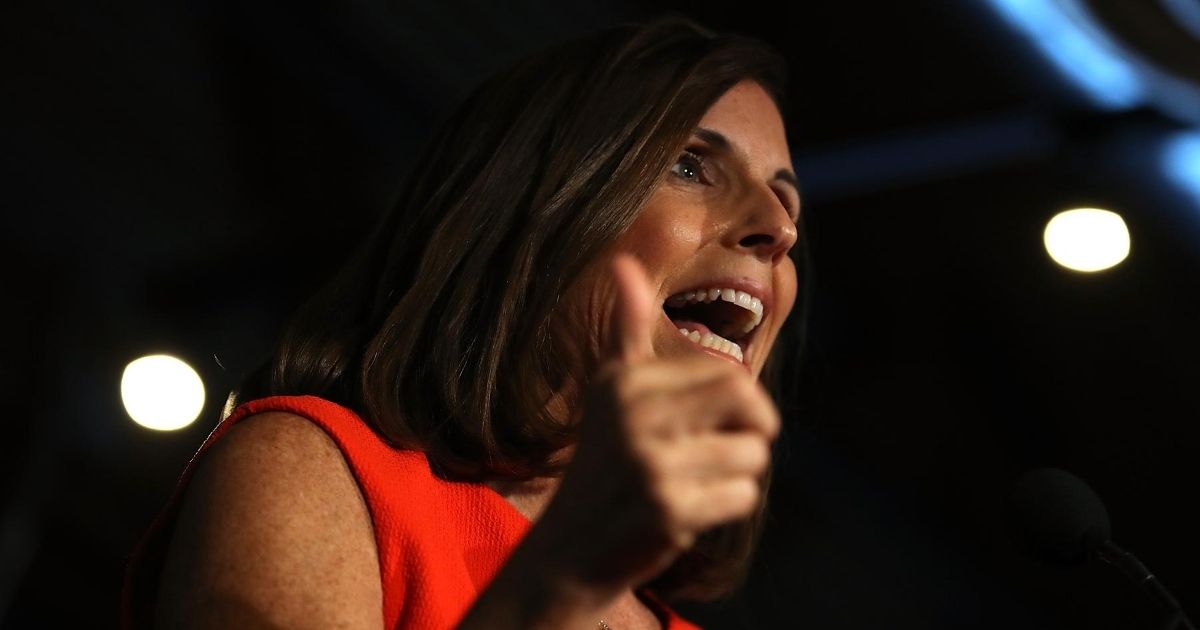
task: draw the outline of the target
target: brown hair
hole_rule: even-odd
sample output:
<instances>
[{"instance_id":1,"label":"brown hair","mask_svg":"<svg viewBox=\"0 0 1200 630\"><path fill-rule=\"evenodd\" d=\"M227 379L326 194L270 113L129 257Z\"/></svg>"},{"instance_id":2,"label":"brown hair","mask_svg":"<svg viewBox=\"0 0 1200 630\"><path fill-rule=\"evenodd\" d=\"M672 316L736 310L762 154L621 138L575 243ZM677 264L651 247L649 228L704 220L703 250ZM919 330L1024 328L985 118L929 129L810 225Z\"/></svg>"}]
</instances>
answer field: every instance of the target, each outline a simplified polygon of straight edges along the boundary
<instances>
[{"instance_id":1,"label":"brown hair","mask_svg":"<svg viewBox=\"0 0 1200 630\"><path fill-rule=\"evenodd\" d=\"M436 474L454 480L526 479L563 472L550 456L573 440L575 426L545 412L546 400L568 379L586 380L586 374L563 374L571 349L558 347L553 332L555 308L584 269L629 226L711 104L738 81L752 78L780 101L784 87L784 63L758 40L711 32L684 18L667 16L650 22L612 27L527 57L480 85L436 131L402 187L397 201L343 268L289 319L272 356L232 393L226 405L270 395L318 395L357 411L386 441L399 448L424 450ZM715 599L741 583L760 530L765 498L756 517L709 531L678 562L648 586L667 599ZM763 378L769 382L779 360L773 356Z\"/></svg>"}]
</instances>

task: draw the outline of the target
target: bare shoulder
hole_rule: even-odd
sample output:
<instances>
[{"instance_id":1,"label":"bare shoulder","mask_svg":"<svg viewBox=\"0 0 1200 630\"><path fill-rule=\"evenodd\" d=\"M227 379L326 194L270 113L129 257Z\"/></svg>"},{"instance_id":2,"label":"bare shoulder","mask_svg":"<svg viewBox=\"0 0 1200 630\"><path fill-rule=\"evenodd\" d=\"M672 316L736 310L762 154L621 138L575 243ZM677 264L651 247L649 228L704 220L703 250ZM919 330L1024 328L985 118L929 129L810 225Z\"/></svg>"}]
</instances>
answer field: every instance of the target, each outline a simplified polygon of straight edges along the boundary
<instances>
[{"instance_id":1,"label":"bare shoulder","mask_svg":"<svg viewBox=\"0 0 1200 630\"><path fill-rule=\"evenodd\" d=\"M348 464L335 443L321 428L303 417L281 411L247 417L229 429L203 456L184 495L163 570L155 625L172 628L261 627L318 628L380 628L383 623L379 566L370 514Z\"/></svg>"}]
</instances>

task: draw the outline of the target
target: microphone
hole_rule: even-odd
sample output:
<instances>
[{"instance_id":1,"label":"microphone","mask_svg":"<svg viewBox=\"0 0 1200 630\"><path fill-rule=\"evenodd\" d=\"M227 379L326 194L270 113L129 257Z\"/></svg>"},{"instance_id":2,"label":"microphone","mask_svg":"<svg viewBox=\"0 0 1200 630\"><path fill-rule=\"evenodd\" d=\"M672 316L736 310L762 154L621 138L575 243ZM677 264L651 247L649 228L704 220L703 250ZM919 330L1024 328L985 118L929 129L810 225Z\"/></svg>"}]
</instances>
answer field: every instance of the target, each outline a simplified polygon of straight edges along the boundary
<instances>
[{"instance_id":1,"label":"microphone","mask_svg":"<svg viewBox=\"0 0 1200 630\"><path fill-rule=\"evenodd\" d=\"M1163 630L1177 629L1196 630L1174 597L1150 571L1132 554L1112 543L1108 512L1098 495L1082 480L1066 471L1052 468L1042 468L1028 471L1017 482L1010 497L1010 507L1014 523L1034 555L1048 562L1063 565L1077 565L1094 556L1118 569L1150 595L1168 617Z\"/></svg>"}]
</instances>

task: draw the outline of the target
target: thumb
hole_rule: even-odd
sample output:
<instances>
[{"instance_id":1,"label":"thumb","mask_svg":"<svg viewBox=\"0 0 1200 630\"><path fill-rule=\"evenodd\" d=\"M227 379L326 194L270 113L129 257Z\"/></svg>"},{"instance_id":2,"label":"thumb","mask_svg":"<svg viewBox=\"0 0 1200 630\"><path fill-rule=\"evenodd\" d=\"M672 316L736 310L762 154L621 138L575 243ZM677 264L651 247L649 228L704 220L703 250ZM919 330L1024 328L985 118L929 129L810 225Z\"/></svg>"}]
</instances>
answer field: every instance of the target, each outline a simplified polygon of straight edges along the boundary
<instances>
[{"instance_id":1,"label":"thumb","mask_svg":"<svg viewBox=\"0 0 1200 630\"><path fill-rule=\"evenodd\" d=\"M652 332L656 319L655 294L642 266L633 255L619 253L611 263L611 271L616 289L616 301L611 329L613 333L610 346L610 357L626 362L639 362L653 357Z\"/></svg>"}]
</instances>

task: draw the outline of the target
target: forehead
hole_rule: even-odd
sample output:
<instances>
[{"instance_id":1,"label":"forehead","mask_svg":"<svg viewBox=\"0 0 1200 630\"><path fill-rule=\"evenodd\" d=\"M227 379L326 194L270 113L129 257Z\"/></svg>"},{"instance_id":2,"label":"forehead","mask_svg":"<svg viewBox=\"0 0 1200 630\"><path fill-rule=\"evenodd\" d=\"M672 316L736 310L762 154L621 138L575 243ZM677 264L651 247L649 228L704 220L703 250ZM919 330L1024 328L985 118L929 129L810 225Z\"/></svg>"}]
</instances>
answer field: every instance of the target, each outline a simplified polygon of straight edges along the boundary
<instances>
[{"instance_id":1,"label":"forehead","mask_svg":"<svg viewBox=\"0 0 1200 630\"><path fill-rule=\"evenodd\" d=\"M760 163L769 168L791 164L782 116L768 92L759 83L745 79L730 89L717 100L702 117L699 126L720 132L745 153L745 157L753 164Z\"/></svg>"}]
</instances>

